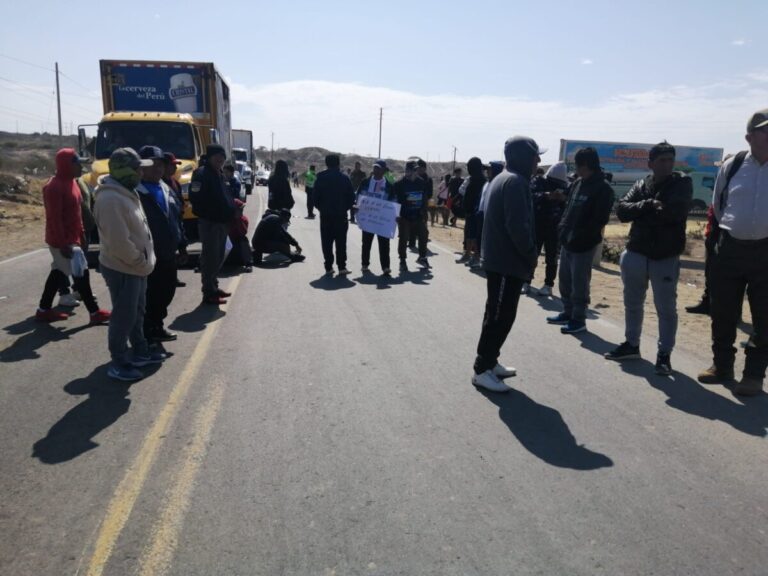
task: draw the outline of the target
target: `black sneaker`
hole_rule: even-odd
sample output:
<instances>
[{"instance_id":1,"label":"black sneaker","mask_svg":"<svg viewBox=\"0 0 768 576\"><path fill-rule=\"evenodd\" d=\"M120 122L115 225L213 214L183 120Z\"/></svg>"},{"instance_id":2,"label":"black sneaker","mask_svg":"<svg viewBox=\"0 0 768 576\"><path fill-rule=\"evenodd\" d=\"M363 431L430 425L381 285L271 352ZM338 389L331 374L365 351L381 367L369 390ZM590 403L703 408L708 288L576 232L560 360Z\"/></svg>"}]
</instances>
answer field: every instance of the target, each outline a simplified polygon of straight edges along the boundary
<instances>
[{"instance_id":1,"label":"black sneaker","mask_svg":"<svg viewBox=\"0 0 768 576\"><path fill-rule=\"evenodd\" d=\"M408 269L408 267L405 259L401 259L400 262L400 270L407 271Z\"/></svg>"},{"instance_id":2,"label":"black sneaker","mask_svg":"<svg viewBox=\"0 0 768 576\"><path fill-rule=\"evenodd\" d=\"M670 354L658 353L656 362L655 367L655 374L667 376L672 374L672 370L670 358Z\"/></svg>"},{"instance_id":3,"label":"black sneaker","mask_svg":"<svg viewBox=\"0 0 768 576\"><path fill-rule=\"evenodd\" d=\"M693 306L689 306L685 307L686 313L709 315L710 311L709 300L703 300L698 304Z\"/></svg>"},{"instance_id":4,"label":"black sneaker","mask_svg":"<svg viewBox=\"0 0 768 576\"><path fill-rule=\"evenodd\" d=\"M641 358L639 346L632 346L627 341L603 355L606 359L618 361Z\"/></svg>"}]
</instances>

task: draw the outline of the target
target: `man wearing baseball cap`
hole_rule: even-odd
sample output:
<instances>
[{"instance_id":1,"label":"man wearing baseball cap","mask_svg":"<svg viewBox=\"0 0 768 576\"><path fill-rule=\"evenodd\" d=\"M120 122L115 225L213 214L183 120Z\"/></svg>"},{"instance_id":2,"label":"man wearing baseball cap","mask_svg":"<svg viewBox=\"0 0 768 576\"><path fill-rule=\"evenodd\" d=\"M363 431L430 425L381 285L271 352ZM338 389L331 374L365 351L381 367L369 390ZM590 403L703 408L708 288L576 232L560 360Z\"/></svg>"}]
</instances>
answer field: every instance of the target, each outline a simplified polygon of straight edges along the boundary
<instances>
[{"instance_id":1,"label":"man wearing baseball cap","mask_svg":"<svg viewBox=\"0 0 768 576\"><path fill-rule=\"evenodd\" d=\"M768 108L754 113L748 121L746 139L750 146L749 151L741 152L722 164L716 180L713 200L714 214L719 233L710 268L710 313L712 321L712 337L713 365L698 375L698 380L703 383L727 383L733 379L735 355L734 344L745 292L750 305L754 333L752 341L755 345L745 348L746 359L742 379L734 386L734 394L751 396L761 394L768 360Z\"/></svg>"},{"instance_id":2,"label":"man wearing baseball cap","mask_svg":"<svg viewBox=\"0 0 768 576\"><path fill-rule=\"evenodd\" d=\"M133 381L141 379L143 375L137 368L162 362L164 355L150 352L148 343L143 331L147 285L147 278L154 268L155 262L154 244L144 211L136 189L141 179L141 167L153 166L153 160L142 160L133 148L118 148L111 155L109 161L109 175L102 179L95 192L94 216L98 227L100 242L99 262L102 274L109 289L113 307L108 334L108 343L112 361L108 369L108 377L122 381ZM132 356L128 351L129 342L132 349Z\"/></svg>"}]
</instances>

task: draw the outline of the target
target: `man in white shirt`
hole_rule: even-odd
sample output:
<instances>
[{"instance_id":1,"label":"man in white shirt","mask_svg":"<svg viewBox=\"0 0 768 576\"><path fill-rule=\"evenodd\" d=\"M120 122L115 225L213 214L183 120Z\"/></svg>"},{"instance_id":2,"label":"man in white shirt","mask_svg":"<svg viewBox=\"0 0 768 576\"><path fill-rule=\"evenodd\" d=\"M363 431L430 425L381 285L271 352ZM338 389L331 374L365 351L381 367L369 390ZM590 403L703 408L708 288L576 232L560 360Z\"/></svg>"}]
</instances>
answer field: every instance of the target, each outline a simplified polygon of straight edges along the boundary
<instances>
[{"instance_id":1,"label":"man in white shirt","mask_svg":"<svg viewBox=\"0 0 768 576\"><path fill-rule=\"evenodd\" d=\"M725 383L733 379L735 354L734 344L745 292L750 305L754 335L754 345L745 348L746 359L742 380L734 386L734 394L749 396L761 394L768 360L768 108L754 113L748 122L746 138L750 148L737 172L729 174L738 154L723 164L716 180L713 204L719 234L710 272L713 365L698 376L701 383Z\"/></svg>"}]
</instances>

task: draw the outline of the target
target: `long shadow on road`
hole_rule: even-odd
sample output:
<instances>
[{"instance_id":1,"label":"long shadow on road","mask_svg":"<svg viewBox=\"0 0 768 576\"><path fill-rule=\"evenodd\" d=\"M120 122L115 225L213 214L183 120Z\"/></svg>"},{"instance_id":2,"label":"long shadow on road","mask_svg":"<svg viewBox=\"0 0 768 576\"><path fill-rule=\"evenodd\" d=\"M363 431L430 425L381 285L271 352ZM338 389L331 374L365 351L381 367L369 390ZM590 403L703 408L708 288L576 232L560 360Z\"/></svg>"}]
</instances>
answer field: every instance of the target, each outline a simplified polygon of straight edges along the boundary
<instances>
[{"instance_id":1,"label":"long shadow on road","mask_svg":"<svg viewBox=\"0 0 768 576\"><path fill-rule=\"evenodd\" d=\"M578 470L593 470L613 466L613 461L605 455L592 451L578 443L558 411L538 403L519 390L513 389L508 393L500 394L479 390L485 397L498 406L500 419L505 423L524 448L536 457L553 466Z\"/></svg>"},{"instance_id":2,"label":"long shadow on road","mask_svg":"<svg viewBox=\"0 0 768 576\"><path fill-rule=\"evenodd\" d=\"M215 306L204 304L200 304L198 307L175 318L169 326L170 329L188 333L199 332L205 329L208 324L218 319L223 317L226 313Z\"/></svg>"},{"instance_id":3,"label":"long shadow on road","mask_svg":"<svg viewBox=\"0 0 768 576\"><path fill-rule=\"evenodd\" d=\"M37 322L31 317L15 324L7 326L3 329L10 335L19 336L10 345L0 351L0 363L8 363L41 358L38 350L51 342L64 340L90 326L87 324L67 329L65 323L52 324Z\"/></svg>"},{"instance_id":4,"label":"long shadow on road","mask_svg":"<svg viewBox=\"0 0 768 576\"><path fill-rule=\"evenodd\" d=\"M108 363L98 367L88 376L74 380L64 386L64 390L69 394L78 396L87 395L87 399L73 408L51 427L46 436L36 442L33 447L32 456L47 464L59 464L73 459L90 450L99 446L92 438L113 424L128 411L131 402L128 397L130 384L117 382L107 376ZM146 375L153 373L144 369Z\"/></svg>"}]
</instances>

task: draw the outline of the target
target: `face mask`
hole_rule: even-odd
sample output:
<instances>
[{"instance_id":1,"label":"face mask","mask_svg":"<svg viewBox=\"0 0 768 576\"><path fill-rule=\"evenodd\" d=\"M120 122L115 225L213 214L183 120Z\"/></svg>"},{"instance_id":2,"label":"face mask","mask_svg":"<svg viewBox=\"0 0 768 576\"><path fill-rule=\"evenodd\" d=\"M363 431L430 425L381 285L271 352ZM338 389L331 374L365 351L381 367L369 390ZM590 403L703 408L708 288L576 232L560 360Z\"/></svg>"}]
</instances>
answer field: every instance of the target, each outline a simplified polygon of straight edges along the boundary
<instances>
[{"instance_id":1,"label":"face mask","mask_svg":"<svg viewBox=\"0 0 768 576\"><path fill-rule=\"evenodd\" d=\"M127 188L132 190L137 187L140 182L140 175L136 170L129 167L123 167L112 170L110 174L114 179Z\"/></svg>"}]
</instances>

